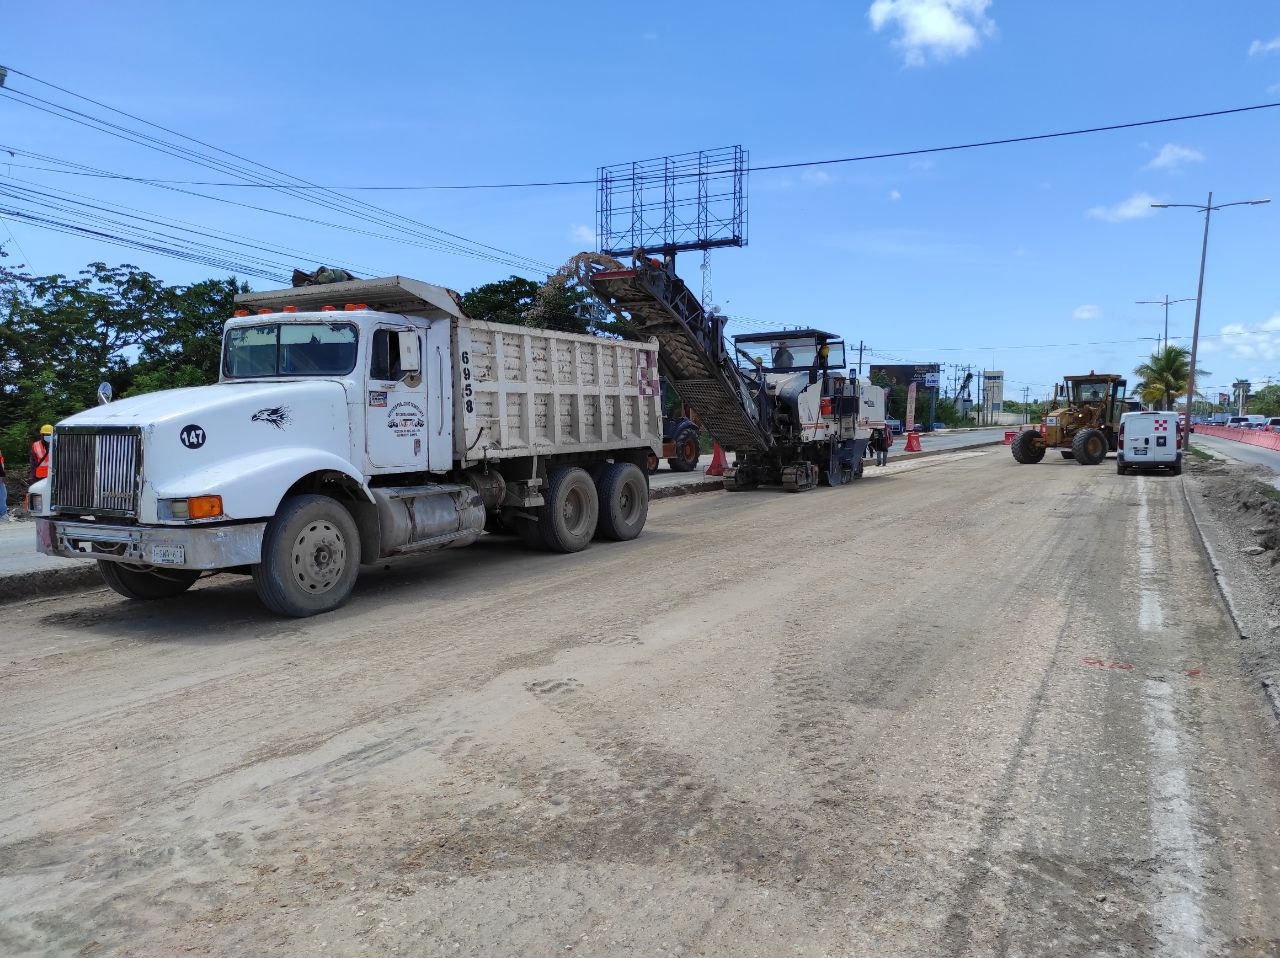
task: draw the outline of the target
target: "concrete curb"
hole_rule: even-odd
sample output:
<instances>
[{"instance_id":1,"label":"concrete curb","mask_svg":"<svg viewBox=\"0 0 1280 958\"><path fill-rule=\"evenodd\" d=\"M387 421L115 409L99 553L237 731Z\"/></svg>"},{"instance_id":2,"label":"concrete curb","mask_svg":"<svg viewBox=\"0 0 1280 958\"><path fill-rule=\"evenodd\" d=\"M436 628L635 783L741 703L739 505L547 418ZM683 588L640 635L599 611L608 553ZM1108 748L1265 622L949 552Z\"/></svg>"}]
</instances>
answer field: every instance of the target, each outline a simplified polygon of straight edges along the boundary
<instances>
[{"instance_id":1,"label":"concrete curb","mask_svg":"<svg viewBox=\"0 0 1280 958\"><path fill-rule=\"evenodd\" d=\"M69 563L66 569L50 569L0 576L0 606L20 601L82 591L91 587L105 587L95 564Z\"/></svg>"}]
</instances>

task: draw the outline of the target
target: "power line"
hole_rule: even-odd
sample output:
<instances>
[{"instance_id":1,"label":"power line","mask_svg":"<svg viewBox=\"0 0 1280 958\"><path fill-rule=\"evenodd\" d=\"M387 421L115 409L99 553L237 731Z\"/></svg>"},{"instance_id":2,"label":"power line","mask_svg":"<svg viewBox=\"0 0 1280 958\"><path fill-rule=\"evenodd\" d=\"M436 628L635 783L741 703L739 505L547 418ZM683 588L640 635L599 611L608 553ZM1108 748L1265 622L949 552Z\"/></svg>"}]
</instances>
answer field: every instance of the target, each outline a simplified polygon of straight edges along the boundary
<instances>
[{"instance_id":1,"label":"power line","mask_svg":"<svg viewBox=\"0 0 1280 958\"><path fill-rule=\"evenodd\" d=\"M477 241L343 195L328 187L324 187L168 128L21 71L11 69L10 72L189 142L251 165L272 174L268 176L183 146L163 140L19 90L3 88L0 93L16 102L89 127L218 172L228 173L291 196L439 243L441 251L466 252L522 269L551 270L550 264ZM308 194L308 190L320 191L321 197ZM498 256L485 256L481 250Z\"/></svg>"},{"instance_id":2,"label":"power line","mask_svg":"<svg viewBox=\"0 0 1280 958\"><path fill-rule=\"evenodd\" d=\"M751 166L747 171L754 173L909 157L1025 143L1141 128L1278 108L1280 101L1254 105L1046 133L1025 135L947 145L825 159ZM326 186L299 181L290 188L302 190L403 191L511 189L595 185L598 180L591 178L515 182L415 185L354 185ZM102 173L89 175L153 184L274 189L274 184L217 181L173 180ZM152 126L240 159L244 158L111 107L11 68L10 72L31 79ZM675 173L673 178L696 177L698 172ZM250 160L245 160L267 169L271 168Z\"/></svg>"}]
</instances>

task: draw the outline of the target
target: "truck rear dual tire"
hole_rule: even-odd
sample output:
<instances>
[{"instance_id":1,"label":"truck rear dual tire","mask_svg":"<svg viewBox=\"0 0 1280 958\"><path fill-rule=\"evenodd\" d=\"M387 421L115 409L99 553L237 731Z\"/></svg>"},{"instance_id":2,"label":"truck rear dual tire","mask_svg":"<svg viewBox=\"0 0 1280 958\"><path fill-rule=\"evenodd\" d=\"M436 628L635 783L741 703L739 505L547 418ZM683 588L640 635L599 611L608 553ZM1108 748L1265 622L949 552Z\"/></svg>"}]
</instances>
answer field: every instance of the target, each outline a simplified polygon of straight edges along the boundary
<instances>
[{"instance_id":1,"label":"truck rear dual tire","mask_svg":"<svg viewBox=\"0 0 1280 958\"><path fill-rule=\"evenodd\" d=\"M639 536L646 522L649 502L649 490L646 478L638 466L623 462L615 462L607 466L599 475L596 482L599 510L596 533L599 538L614 541L630 541Z\"/></svg>"},{"instance_id":2,"label":"truck rear dual tire","mask_svg":"<svg viewBox=\"0 0 1280 958\"><path fill-rule=\"evenodd\" d=\"M337 501L325 496L309 494L287 498L267 526L262 549L262 561L253 567L252 574L257 593L262 603L277 614L293 617L305 617L333 610L343 604L350 595L358 574L361 552L359 531L350 513Z\"/></svg>"},{"instance_id":3,"label":"truck rear dual tire","mask_svg":"<svg viewBox=\"0 0 1280 958\"><path fill-rule=\"evenodd\" d=\"M572 553L585 549L595 534L599 513L599 500L595 483L586 471L577 467L561 467L551 471L536 527L544 547L553 552Z\"/></svg>"},{"instance_id":4,"label":"truck rear dual tire","mask_svg":"<svg viewBox=\"0 0 1280 958\"><path fill-rule=\"evenodd\" d=\"M1089 428L1079 431L1072 440L1072 450L1073 456L1077 463L1084 465L1097 465L1105 460L1109 447L1107 438L1101 430Z\"/></svg>"},{"instance_id":5,"label":"truck rear dual tire","mask_svg":"<svg viewBox=\"0 0 1280 958\"><path fill-rule=\"evenodd\" d=\"M159 569L98 560L97 565L104 582L114 591L126 598L137 600L154 600L174 597L187 591L201 575L200 571L177 569Z\"/></svg>"}]
</instances>

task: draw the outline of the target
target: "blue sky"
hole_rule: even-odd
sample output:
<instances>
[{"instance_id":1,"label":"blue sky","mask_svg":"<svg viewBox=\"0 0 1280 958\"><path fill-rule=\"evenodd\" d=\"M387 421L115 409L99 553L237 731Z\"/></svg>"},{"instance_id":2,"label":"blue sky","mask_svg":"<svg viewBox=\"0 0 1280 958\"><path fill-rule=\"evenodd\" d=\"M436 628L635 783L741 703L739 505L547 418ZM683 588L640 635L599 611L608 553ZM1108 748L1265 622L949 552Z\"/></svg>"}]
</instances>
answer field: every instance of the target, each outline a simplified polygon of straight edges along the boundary
<instances>
[{"instance_id":1,"label":"blue sky","mask_svg":"<svg viewBox=\"0 0 1280 958\"><path fill-rule=\"evenodd\" d=\"M11 6L0 39L1 63L317 183L345 185L438 184L592 178L598 165L740 143L758 166L1055 131L1280 101L1280 5L1259 0L1218 3L1171 0L863 0L847 3L651 2L640 5L379 3L61 4ZM1280 109L1065 140L754 175L749 179L750 245L713 254L714 291L725 311L758 321L823 326L869 343L877 360L958 362L1005 369L1009 394L1043 394L1060 374L1099 369L1129 373L1161 331L1162 309L1133 301L1194 295L1203 221L1191 210L1151 211L1148 203L1277 198L1271 206L1228 209L1214 217L1202 325L1202 362L1212 391L1238 377L1280 381ZM504 265L282 218L138 184L34 171L35 160L0 154L0 184L58 188L298 250L298 265L341 260L375 272L398 272L461 289L511 274ZM522 190L360 194L369 202L492 246L556 264L582 248L594 222L595 190L580 186ZM224 177L0 98L0 144L142 177L225 181ZM0 240L35 272L73 272L92 260L135 263L174 283L205 278L211 268L6 222ZM272 193L215 187L205 191L318 219L342 217ZM1192 305L1171 308L1171 335L1190 336ZM11 74L8 87L83 106ZM700 256L687 254L679 271L698 288Z\"/></svg>"}]
</instances>

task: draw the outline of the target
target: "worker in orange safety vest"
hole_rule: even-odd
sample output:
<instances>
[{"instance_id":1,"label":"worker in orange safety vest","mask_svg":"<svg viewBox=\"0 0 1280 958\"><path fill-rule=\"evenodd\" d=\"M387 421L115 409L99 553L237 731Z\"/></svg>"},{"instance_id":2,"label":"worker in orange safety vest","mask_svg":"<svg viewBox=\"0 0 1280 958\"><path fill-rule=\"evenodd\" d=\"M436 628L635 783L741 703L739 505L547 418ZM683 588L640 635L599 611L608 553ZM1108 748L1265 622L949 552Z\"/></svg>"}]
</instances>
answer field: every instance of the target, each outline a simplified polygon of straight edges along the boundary
<instances>
[{"instance_id":1,"label":"worker in orange safety vest","mask_svg":"<svg viewBox=\"0 0 1280 958\"><path fill-rule=\"evenodd\" d=\"M52 425L46 424L41 427L39 438L32 443L29 463L30 481L34 482L47 477L49 473L50 439L53 431Z\"/></svg>"}]
</instances>

